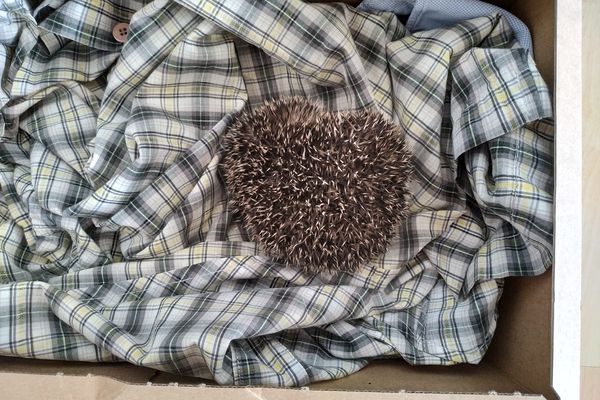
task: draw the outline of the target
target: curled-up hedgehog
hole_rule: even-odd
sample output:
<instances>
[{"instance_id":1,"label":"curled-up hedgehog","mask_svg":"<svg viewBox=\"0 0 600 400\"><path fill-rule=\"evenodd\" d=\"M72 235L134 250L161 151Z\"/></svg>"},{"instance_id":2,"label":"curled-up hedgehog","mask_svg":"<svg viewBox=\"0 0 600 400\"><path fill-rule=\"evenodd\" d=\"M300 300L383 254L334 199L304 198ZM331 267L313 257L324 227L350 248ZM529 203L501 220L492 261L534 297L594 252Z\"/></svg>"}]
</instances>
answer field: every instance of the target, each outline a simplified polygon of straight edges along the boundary
<instances>
[{"instance_id":1,"label":"curled-up hedgehog","mask_svg":"<svg viewBox=\"0 0 600 400\"><path fill-rule=\"evenodd\" d=\"M397 226L408 214L407 188L411 172L411 158L401 128L378 113L368 110L336 112L329 112L301 97L291 97L264 103L250 111L244 111L236 119L223 138L224 154L222 168L232 209L240 214L243 224L252 238L273 258L286 264L297 266L307 272L355 271L384 252Z\"/></svg>"}]
</instances>

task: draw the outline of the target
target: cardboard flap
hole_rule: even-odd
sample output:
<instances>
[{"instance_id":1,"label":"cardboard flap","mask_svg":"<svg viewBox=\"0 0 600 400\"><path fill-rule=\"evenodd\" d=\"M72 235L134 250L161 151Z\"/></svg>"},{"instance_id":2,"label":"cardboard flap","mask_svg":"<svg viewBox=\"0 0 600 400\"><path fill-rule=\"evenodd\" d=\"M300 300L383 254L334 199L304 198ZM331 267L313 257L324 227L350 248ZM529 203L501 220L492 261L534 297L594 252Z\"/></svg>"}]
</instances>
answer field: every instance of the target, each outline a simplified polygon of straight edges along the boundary
<instances>
[{"instance_id":1,"label":"cardboard flap","mask_svg":"<svg viewBox=\"0 0 600 400\"><path fill-rule=\"evenodd\" d=\"M38 398L43 394L43 398L49 400L77 399L84 400L174 400L195 400L202 398L217 400L272 400L284 398L290 400L426 400L481 400L490 398L490 394L413 393L409 392L343 392L317 391L304 388L298 389L283 389L250 387L242 388L199 386L141 384L128 384L110 378L94 376L38 375L3 373L0 377L0 384L4 389L3 398L11 399ZM545 399L543 396L516 394L502 396L503 400Z\"/></svg>"}]
</instances>

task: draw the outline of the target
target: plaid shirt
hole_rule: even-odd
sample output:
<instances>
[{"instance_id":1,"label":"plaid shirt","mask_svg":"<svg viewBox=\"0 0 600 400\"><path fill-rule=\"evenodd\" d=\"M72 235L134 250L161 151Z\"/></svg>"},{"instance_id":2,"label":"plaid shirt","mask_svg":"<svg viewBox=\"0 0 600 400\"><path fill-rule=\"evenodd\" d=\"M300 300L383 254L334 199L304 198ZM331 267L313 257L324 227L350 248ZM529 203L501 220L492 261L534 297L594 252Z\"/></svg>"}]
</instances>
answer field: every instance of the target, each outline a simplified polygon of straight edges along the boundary
<instances>
[{"instance_id":1,"label":"plaid shirt","mask_svg":"<svg viewBox=\"0 0 600 400\"><path fill-rule=\"evenodd\" d=\"M369 14L341 4L309 5L296 0L242 1L211 0L139 1L46 0L32 11L23 0L3 0L0 9L0 355L67 360L124 361L174 373L214 379L221 384L287 386L343 377L364 367L371 358L401 357L413 364L478 363L489 344L496 326L496 308L504 277L540 274L550 266L552 245L553 133L549 93L528 52L517 45L505 20L497 15L469 20L452 27L410 34L391 13ZM226 191L218 171L220 156L219 140L235 113L269 99L295 95L305 96L331 110L374 108L403 127L415 161L410 213L383 255L356 273L310 275L276 263L265 256L227 207ZM112 37L112 26L123 21L130 23L128 38L123 45Z\"/></svg>"}]
</instances>

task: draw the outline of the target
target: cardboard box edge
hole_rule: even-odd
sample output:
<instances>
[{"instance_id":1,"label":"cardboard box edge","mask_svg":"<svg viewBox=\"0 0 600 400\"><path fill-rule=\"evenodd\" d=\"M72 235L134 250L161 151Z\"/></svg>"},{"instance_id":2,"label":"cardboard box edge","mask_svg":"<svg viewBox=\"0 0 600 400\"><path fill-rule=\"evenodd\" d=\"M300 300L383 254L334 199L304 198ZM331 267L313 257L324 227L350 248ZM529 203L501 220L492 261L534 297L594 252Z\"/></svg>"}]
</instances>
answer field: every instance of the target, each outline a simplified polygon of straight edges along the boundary
<instances>
[{"instance_id":1,"label":"cardboard box edge","mask_svg":"<svg viewBox=\"0 0 600 400\"><path fill-rule=\"evenodd\" d=\"M324 399L331 400L357 398L363 400L387 399L412 400L474 400L494 398L505 400L546 399L541 395L531 394L490 392L486 393L453 392L383 391L354 390L350 391L340 390L333 391L309 389L305 387L295 388L273 388L249 386L242 387L236 386L225 386L201 384L197 385L139 383L124 382L112 377L96 376L90 374L83 376L65 375L61 373L44 375L29 373L0 372L0 386L7 388L7 384L17 379L33 391L37 390L34 386L45 386L47 399L66 398L74 394L72 389L75 384L80 389L87 389L80 393L82 399L91 400L124 399L133 400L147 396L157 400L164 398L171 398L179 400L196 399L201 392L212 392L211 398L219 399L233 390L238 395L242 392L249 394L249 399L269 400L278 398L283 392L288 400L302 399L319 400ZM11 396L10 390L6 394L8 400L15 398L23 399L23 389L18 389L14 392L19 396ZM49 389L57 391L48 394Z\"/></svg>"},{"instance_id":2,"label":"cardboard box edge","mask_svg":"<svg viewBox=\"0 0 600 400\"><path fill-rule=\"evenodd\" d=\"M555 55L555 118L556 124L555 149L561 148L560 152L555 152L555 221L553 289L552 346L552 386L562 400L579 400L580 367L581 303L582 229L582 85L581 76L582 4L581 0L556 0Z\"/></svg>"}]
</instances>

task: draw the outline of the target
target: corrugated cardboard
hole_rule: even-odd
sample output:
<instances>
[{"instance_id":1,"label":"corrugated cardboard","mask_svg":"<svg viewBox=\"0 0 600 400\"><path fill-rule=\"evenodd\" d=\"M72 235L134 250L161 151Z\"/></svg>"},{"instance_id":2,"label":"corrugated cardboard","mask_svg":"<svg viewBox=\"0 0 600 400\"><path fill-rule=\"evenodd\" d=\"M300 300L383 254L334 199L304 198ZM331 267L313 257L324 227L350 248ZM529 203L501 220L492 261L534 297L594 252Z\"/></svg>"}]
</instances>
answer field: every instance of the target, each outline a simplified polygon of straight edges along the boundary
<instances>
[{"instance_id":1,"label":"corrugated cardboard","mask_svg":"<svg viewBox=\"0 0 600 400\"><path fill-rule=\"evenodd\" d=\"M126 364L95 364L21 359L0 357L0 399L42 398L47 399L192 399L202 398L236 400L299 399L313 400L362 399L430 400L447 399L554 399L559 394L562 399L576 400L579 396L579 329L581 214L581 72L579 67L581 19L581 0L491 0L517 15L530 27L534 43L535 59L542 74L555 93L557 127L556 142L556 214L555 267L541 277L508 279L500 307L500 317L495 338L488 353L480 365L462 365L451 367L413 367L400 360L377 361L355 374L341 380L316 383L307 388L292 389L219 387L206 380L178 376Z\"/></svg>"}]
</instances>

